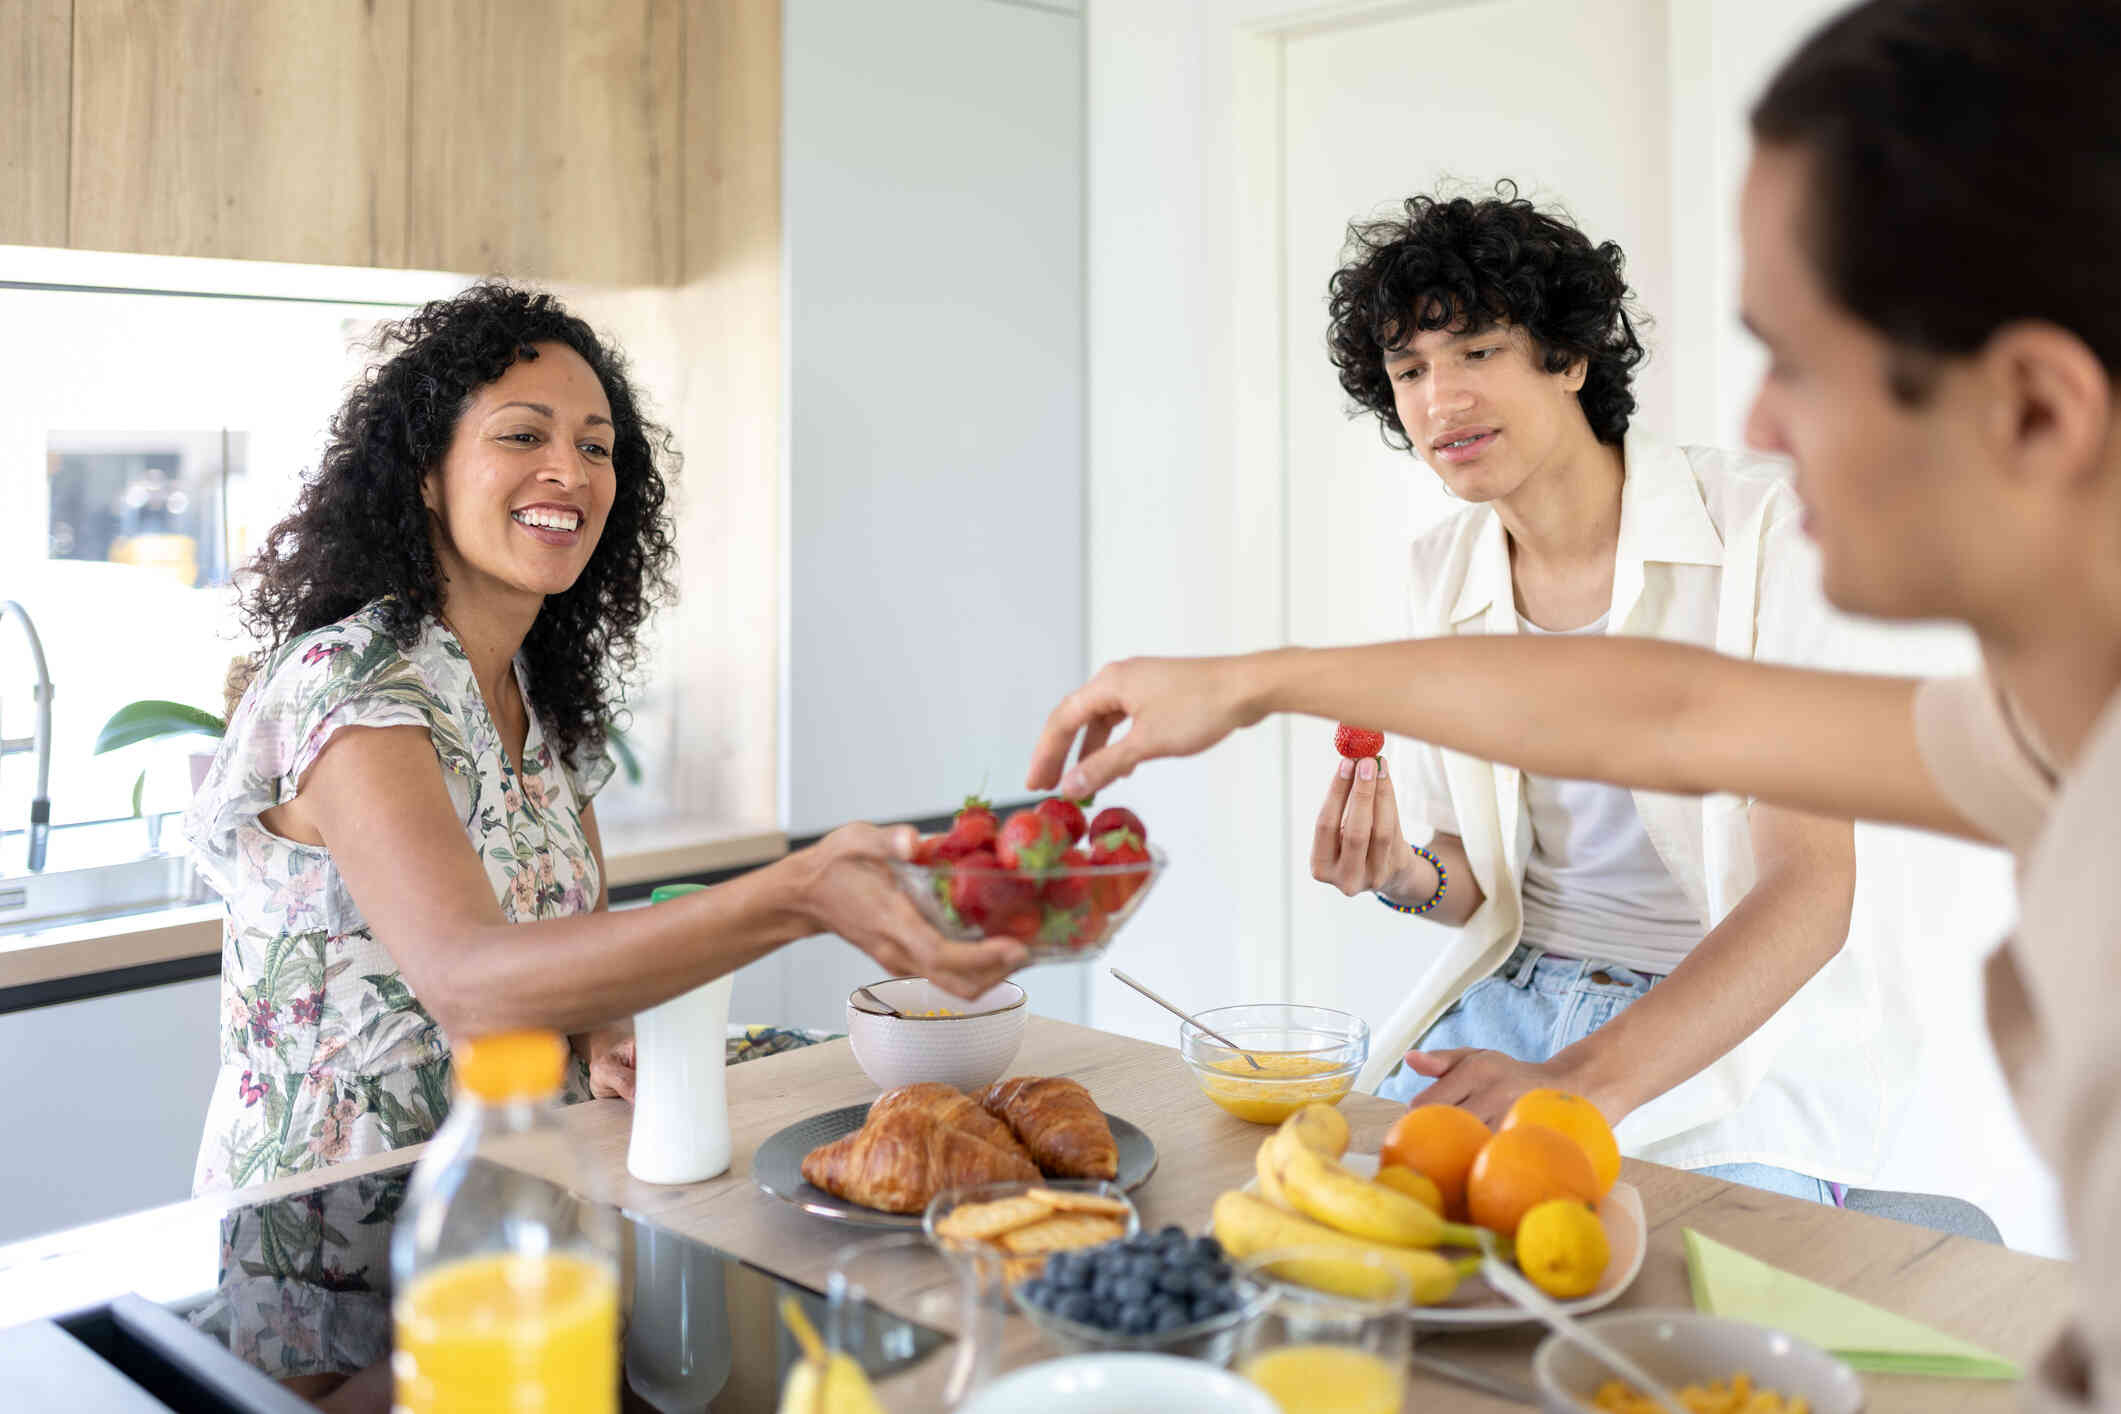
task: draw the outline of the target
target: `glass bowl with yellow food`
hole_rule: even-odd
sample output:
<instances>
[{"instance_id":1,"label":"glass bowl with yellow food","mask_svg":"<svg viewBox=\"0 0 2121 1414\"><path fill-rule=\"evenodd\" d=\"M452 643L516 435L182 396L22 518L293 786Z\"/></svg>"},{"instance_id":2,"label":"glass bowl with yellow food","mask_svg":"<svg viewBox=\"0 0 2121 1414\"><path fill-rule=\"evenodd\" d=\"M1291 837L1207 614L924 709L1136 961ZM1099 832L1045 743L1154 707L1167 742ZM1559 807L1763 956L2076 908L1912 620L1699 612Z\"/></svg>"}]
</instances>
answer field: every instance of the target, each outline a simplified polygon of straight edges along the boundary
<instances>
[{"instance_id":1,"label":"glass bowl with yellow food","mask_svg":"<svg viewBox=\"0 0 2121 1414\"><path fill-rule=\"evenodd\" d=\"M1350 1090L1368 1055L1369 1027L1359 1016L1330 1008L1292 1004L1261 1004L1220 1007L1197 1013L1197 1022L1181 1023L1179 1049L1202 1092L1218 1106L1238 1118L1261 1125L1276 1125L1300 1108L1311 1103L1337 1104Z\"/></svg>"}]
</instances>

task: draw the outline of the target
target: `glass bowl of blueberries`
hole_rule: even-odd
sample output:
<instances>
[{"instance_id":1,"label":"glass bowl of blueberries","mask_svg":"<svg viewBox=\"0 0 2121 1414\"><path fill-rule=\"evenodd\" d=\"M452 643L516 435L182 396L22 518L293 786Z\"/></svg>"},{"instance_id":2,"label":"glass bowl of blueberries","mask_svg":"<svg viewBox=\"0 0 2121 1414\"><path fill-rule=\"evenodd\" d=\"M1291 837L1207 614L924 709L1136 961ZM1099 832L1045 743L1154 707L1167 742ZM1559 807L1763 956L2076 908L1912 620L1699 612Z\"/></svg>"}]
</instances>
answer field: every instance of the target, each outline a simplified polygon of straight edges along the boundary
<instances>
[{"instance_id":1,"label":"glass bowl of blueberries","mask_svg":"<svg viewBox=\"0 0 2121 1414\"><path fill-rule=\"evenodd\" d=\"M1191 1236L1175 1224L1154 1233L1143 1232L1097 1247L1053 1254L1039 1275L1015 1285L1010 1294L1018 1309L1064 1354L1104 1351L1154 1351L1226 1365L1236 1349L1240 1335L1271 1305L1271 1289L1236 1273L1215 1237Z\"/></svg>"}]
</instances>

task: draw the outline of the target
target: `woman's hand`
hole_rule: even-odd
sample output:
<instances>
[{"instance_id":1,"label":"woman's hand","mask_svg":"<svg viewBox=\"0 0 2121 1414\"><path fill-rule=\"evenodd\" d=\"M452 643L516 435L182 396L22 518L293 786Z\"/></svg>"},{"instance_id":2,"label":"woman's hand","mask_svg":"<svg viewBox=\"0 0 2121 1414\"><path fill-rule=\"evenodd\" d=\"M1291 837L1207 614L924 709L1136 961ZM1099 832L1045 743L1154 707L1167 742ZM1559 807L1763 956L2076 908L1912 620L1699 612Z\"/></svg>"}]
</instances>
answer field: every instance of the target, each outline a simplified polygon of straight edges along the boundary
<instances>
[{"instance_id":1,"label":"woman's hand","mask_svg":"<svg viewBox=\"0 0 2121 1414\"><path fill-rule=\"evenodd\" d=\"M1395 794L1381 757L1357 762L1342 758L1331 781L1314 828L1311 862L1313 878L1336 887L1349 898L1375 890L1402 901L1418 902L1434 890L1422 887L1425 872L1434 875L1406 841L1399 819Z\"/></svg>"},{"instance_id":2,"label":"woman's hand","mask_svg":"<svg viewBox=\"0 0 2121 1414\"><path fill-rule=\"evenodd\" d=\"M1583 1095L1598 1107L1609 1125L1618 1124L1628 1112L1610 1097L1591 1091L1574 1067L1559 1061L1536 1063L1520 1061L1498 1050L1455 1048L1432 1051L1408 1051L1404 1062L1414 1073L1432 1078L1432 1084L1413 1098L1414 1105L1445 1104L1467 1109L1492 1128L1499 1126L1513 1103L1529 1090L1550 1088Z\"/></svg>"},{"instance_id":3,"label":"woman's hand","mask_svg":"<svg viewBox=\"0 0 2121 1414\"><path fill-rule=\"evenodd\" d=\"M1090 681L1063 700L1049 716L1037 743L1026 783L1032 789L1048 790L1059 784L1059 793L1074 800L1089 796L1152 758L1189 756L1206 750L1234 731L1256 723L1264 713L1254 703L1263 678L1264 654L1230 657L1182 659L1138 658L1106 665ZM1061 776L1079 731L1082 737L1076 767ZM1127 734L1112 742L1112 732L1127 723Z\"/></svg>"},{"instance_id":4,"label":"woman's hand","mask_svg":"<svg viewBox=\"0 0 2121 1414\"><path fill-rule=\"evenodd\" d=\"M593 1030L585 1035L571 1038L588 1064L592 1098L618 1097L630 1103L635 1099L636 1071L635 1039L632 1024L630 1020Z\"/></svg>"},{"instance_id":5,"label":"woman's hand","mask_svg":"<svg viewBox=\"0 0 2121 1414\"><path fill-rule=\"evenodd\" d=\"M919 835L911 826L882 827L853 823L836 830L797 857L804 867L803 907L821 929L837 934L869 955L892 976L918 975L960 998L973 999L1029 961L1025 944L1012 938L990 938L974 943L946 939L929 924L894 878L889 862L910 858Z\"/></svg>"}]
</instances>

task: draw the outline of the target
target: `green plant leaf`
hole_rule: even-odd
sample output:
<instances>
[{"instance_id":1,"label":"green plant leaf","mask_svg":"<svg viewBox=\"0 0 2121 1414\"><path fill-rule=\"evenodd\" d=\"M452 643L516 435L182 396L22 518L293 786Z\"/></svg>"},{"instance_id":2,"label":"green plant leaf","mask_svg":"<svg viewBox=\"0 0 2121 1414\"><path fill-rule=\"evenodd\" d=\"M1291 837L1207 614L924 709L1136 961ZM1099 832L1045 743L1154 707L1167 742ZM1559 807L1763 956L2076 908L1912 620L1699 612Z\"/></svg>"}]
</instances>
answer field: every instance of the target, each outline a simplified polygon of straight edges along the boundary
<instances>
[{"instance_id":1,"label":"green plant leaf","mask_svg":"<svg viewBox=\"0 0 2121 1414\"><path fill-rule=\"evenodd\" d=\"M112 715L99 732L94 748L94 754L102 754L141 742L169 736L199 734L218 738L225 733L226 725L223 719L197 708L164 700L144 700L128 704Z\"/></svg>"},{"instance_id":2,"label":"green plant leaf","mask_svg":"<svg viewBox=\"0 0 2121 1414\"><path fill-rule=\"evenodd\" d=\"M625 736L618 728L607 721L604 725L607 743L630 785L639 785L643 779L638 761Z\"/></svg>"},{"instance_id":3,"label":"green plant leaf","mask_svg":"<svg viewBox=\"0 0 2121 1414\"><path fill-rule=\"evenodd\" d=\"M146 772L144 768L137 776L131 792L131 812L133 818L140 818L143 813L142 807Z\"/></svg>"}]
</instances>

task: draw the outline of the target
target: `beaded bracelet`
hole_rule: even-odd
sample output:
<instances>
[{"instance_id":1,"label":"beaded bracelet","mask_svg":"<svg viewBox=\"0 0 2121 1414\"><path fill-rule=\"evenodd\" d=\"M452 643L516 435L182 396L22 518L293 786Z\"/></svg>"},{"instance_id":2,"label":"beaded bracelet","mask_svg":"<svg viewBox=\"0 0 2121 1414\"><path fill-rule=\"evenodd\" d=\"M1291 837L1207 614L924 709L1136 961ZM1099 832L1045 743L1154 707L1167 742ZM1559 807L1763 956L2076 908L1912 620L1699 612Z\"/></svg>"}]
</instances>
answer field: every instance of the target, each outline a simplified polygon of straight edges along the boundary
<instances>
[{"instance_id":1,"label":"beaded bracelet","mask_svg":"<svg viewBox=\"0 0 2121 1414\"><path fill-rule=\"evenodd\" d=\"M1393 900L1380 891L1373 891L1379 902L1399 913L1418 916L1430 912L1445 896L1448 885L1448 873L1441 860L1426 848L1417 845L1412 847L1415 852L1430 863L1437 871L1438 881L1434 893L1424 902L1418 905L1402 904Z\"/></svg>"}]
</instances>

